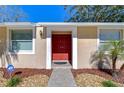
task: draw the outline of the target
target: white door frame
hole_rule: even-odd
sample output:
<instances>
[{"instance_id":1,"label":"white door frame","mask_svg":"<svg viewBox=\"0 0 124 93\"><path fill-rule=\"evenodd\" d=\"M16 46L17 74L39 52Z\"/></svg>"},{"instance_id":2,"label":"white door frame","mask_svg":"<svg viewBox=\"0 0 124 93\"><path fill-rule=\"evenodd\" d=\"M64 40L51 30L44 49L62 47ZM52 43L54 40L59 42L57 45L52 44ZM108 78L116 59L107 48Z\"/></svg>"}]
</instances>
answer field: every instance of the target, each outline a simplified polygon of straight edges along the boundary
<instances>
[{"instance_id":1,"label":"white door frame","mask_svg":"<svg viewBox=\"0 0 124 93\"><path fill-rule=\"evenodd\" d=\"M52 49L52 44L51 41L52 43L51 37L52 39L52 31L71 31L72 33L72 65L73 69L77 69L77 27L75 26L63 26L65 25L59 26L54 26L56 25L52 26L47 26L47 33L46 37L47 35L46 40L46 69L51 69L52 58L51 57L52 51L51 47Z\"/></svg>"}]
</instances>

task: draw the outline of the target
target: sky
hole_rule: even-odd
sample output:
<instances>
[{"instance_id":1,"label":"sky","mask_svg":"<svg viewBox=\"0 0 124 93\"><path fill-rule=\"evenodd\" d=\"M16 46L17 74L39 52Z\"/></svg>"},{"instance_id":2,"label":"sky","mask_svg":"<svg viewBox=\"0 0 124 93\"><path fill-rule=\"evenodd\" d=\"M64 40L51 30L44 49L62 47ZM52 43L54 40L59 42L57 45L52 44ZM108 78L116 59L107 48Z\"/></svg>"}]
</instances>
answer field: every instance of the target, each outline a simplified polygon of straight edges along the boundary
<instances>
[{"instance_id":1,"label":"sky","mask_svg":"<svg viewBox=\"0 0 124 93\"><path fill-rule=\"evenodd\" d=\"M66 11L65 13L64 6L60 5L22 5L21 7L26 14L28 18L28 21L33 22L64 22Z\"/></svg>"}]
</instances>

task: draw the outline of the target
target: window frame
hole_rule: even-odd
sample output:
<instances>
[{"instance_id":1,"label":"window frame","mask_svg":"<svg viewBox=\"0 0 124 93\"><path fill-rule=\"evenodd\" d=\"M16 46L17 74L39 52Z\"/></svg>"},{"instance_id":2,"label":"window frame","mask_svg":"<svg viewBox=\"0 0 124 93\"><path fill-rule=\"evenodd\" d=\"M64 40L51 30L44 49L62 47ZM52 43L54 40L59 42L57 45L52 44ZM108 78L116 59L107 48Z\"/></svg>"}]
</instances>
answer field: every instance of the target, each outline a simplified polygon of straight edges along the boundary
<instances>
[{"instance_id":1,"label":"window frame","mask_svg":"<svg viewBox=\"0 0 124 93\"><path fill-rule=\"evenodd\" d=\"M106 30L106 31L103 32L107 32L107 30L112 30L113 30L113 32L119 32L119 40L123 39L122 38L121 33L123 32L121 30L117 29L119 31L114 31L115 30L113 29L99 29L102 30ZM100 40L99 44L101 43L105 43L103 44L108 43L109 43L109 40ZM99 40L100 38L100 34L102 31L100 31L99 36Z\"/></svg>"},{"instance_id":2,"label":"window frame","mask_svg":"<svg viewBox=\"0 0 124 93\"><path fill-rule=\"evenodd\" d=\"M8 31L9 31L8 35L9 39L8 50L9 53L14 54L14 53L17 54L35 54L35 29L33 28L9 28ZM31 41L32 41L32 50L25 50L13 51L15 52L9 50L13 50L12 49L12 41L29 41L27 40L12 40L11 37L12 34L11 33L12 30L31 30L32 32L32 40L28 40ZM10 48L11 49L9 49L9 48Z\"/></svg>"},{"instance_id":3,"label":"window frame","mask_svg":"<svg viewBox=\"0 0 124 93\"><path fill-rule=\"evenodd\" d=\"M99 26L101 27L97 27L97 50L99 50L100 42L100 30L118 30L120 33L120 40L124 40L124 36L123 38L124 34L124 31L122 27L117 27L113 26L115 27L103 26Z\"/></svg>"}]
</instances>

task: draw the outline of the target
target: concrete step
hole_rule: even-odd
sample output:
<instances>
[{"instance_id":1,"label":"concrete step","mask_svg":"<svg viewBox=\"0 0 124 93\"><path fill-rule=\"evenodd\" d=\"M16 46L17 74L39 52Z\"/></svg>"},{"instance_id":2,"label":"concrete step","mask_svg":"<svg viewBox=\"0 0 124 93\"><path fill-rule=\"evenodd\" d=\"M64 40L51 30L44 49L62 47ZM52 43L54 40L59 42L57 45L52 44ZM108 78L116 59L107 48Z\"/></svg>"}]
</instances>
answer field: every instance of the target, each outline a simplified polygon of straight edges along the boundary
<instances>
[{"instance_id":1,"label":"concrete step","mask_svg":"<svg viewBox=\"0 0 124 93\"><path fill-rule=\"evenodd\" d=\"M66 68L64 69L68 68L71 69L72 67L72 65L68 62L53 62L52 65L53 70L55 68L64 68L62 69Z\"/></svg>"}]
</instances>

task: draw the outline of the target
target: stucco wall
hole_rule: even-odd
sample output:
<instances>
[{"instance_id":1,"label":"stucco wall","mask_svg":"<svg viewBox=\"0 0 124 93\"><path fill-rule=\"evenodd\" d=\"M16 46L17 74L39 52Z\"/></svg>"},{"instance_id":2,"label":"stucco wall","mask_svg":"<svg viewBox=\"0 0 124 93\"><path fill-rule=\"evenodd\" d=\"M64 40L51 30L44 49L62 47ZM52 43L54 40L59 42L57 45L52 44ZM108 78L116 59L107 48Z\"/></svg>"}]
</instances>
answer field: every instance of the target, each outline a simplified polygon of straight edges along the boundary
<instances>
[{"instance_id":1,"label":"stucco wall","mask_svg":"<svg viewBox=\"0 0 124 93\"><path fill-rule=\"evenodd\" d=\"M35 33L35 37L33 38L37 39L35 41L35 54L8 54L6 57L6 61L10 63L15 64L13 65L17 68L40 68L38 69L46 68L46 32L45 30L42 36L40 35L40 31L43 31L43 27L36 27ZM95 52L97 48L97 27L93 26L80 26L78 27L77 28L78 47L78 69L81 68L90 68L93 66L90 63L91 54ZM1 51L5 50L2 48L6 48L7 29L6 27L0 27L0 43L2 42L1 46L0 47L3 47L1 48L0 49L0 55L1 53ZM118 61L117 67L120 67L124 61L122 62L123 61L119 62ZM0 61L0 67L1 65L1 59ZM1 58L1 55L0 56Z\"/></svg>"},{"instance_id":2,"label":"stucco wall","mask_svg":"<svg viewBox=\"0 0 124 93\"><path fill-rule=\"evenodd\" d=\"M36 39L35 42L35 54L13 54L9 55L11 56L11 61L14 65L16 68L35 68L39 69L46 68L46 35L44 32L42 37L40 34L40 31L44 30L43 29L43 27L36 27L35 33L36 31L36 33L34 38Z\"/></svg>"},{"instance_id":3,"label":"stucco wall","mask_svg":"<svg viewBox=\"0 0 124 93\"><path fill-rule=\"evenodd\" d=\"M97 27L94 27L86 26L84 27L78 27L77 30L78 46L78 68L91 68L90 61L91 54L97 49Z\"/></svg>"},{"instance_id":4,"label":"stucco wall","mask_svg":"<svg viewBox=\"0 0 124 93\"><path fill-rule=\"evenodd\" d=\"M1 68L2 64L4 64L2 60L3 55L5 51L6 45L6 32L7 28L5 27L0 27L0 66Z\"/></svg>"},{"instance_id":5,"label":"stucco wall","mask_svg":"<svg viewBox=\"0 0 124 93\"><path fill-rule=\"evenodd\" d=\"M123 39L124 39L124 30L122 29L99 29L99 33L101 31L106 31L107 32L112 31L116 31L120 32L120 38ZM122 59L120 60L119 58L116 63L116 68L119 69L120 69L120 67L124 64L124 60ZM112 65L112 64L111 63L111 65Z\"/></svg>"},{"instance_id":6,"label":"stucco wall","mask_svg":"<svg viewBox=\"0 0 124 93\"><path fill-rule=\"evenodd\" d=\"M91 55L97 50L97 42L98 44L97 39L97 27L93 26L95 27L86 26L84 27L78 27L77 30L78 44L78 68L97 68L93 66L94 65L90 63L91 59ZM116 64L117 68L119 69L124 62L123 60L118 60ZM112 30L104 29L107 31L112 31L110 30L115 31L122 31L122 29L118 29L114 30L116 29L110 29ZM124 36L121 37L124 38Z\"/></svg>"}]
</instances>

